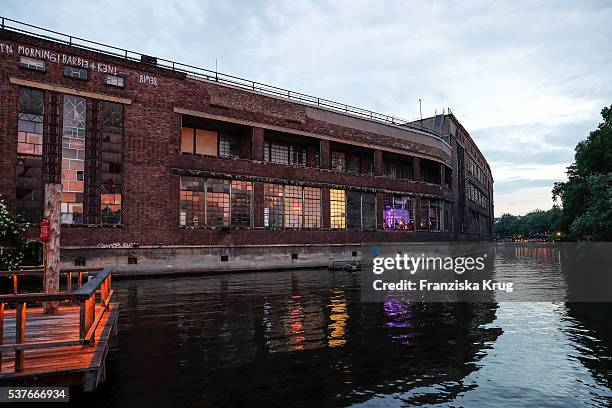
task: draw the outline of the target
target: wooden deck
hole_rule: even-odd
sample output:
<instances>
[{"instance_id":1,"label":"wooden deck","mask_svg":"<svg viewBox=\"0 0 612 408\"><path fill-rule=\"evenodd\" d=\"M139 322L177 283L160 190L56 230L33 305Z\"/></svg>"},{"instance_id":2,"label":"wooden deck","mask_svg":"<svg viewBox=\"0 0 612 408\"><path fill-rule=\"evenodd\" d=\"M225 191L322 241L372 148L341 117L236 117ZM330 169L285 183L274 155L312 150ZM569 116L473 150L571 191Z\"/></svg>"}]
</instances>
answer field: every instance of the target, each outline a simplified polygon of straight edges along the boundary
<instances>
[{"instance_id":1,"label":"wooden deck","mask_svg":"<svg viewBox=\"0 0 612 408\"><path fill-rule=\"evenodd\" d=\"M104 375L104 365L109 346L109 342L116 329L118 313L118 304L111 303L107 312L102 317L95 331L95 340L92 344L65 346L50 348L30 349L24 351L24 364L21 372L15 372L15 352L3 352L0 373L0 384L35 383L53 384L62 386L69 385L84 384L86 388L96 387ZM79 338L79 306L62 306L58 315L48 316L43 315L41 307L29 309L26 324L27 339L28 343L58 341L70 341ZM15 343L15 310L6 310L5 317L4 343Z\"/></svg>"},{"instance_id":2,"label":"wooden deck","mask_svg":"<svg viewBox=\"0 0 612 408\"><path fill-rule=\"evenodd\" d=\"M79 288L75 291L70 290L56 294L17 294L16 287L13 295L0 295L0 386L13 385L31 386L35 385L58 386L80 385L86 391L94 391L105 376L105 362L112 336L116 333L119 304L111 303L110 270L99 272L83 286L79 277ZM58 313L50 315L43 314L42 302L56 301L60 303ZM14 308L4 307L14 304Z\"/></svg>"}]
</instances>

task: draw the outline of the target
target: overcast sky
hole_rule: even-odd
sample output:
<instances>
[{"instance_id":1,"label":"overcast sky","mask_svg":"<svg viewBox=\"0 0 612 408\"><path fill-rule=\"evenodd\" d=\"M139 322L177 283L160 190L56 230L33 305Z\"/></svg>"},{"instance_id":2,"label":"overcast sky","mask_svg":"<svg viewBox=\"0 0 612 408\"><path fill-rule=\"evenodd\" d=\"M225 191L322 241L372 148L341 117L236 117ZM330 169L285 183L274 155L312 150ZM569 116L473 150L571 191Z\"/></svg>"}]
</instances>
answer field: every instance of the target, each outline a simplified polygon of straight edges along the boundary
<instances>
[{"instance_id":1,"label":"overcast sky","mask_svg":"<svg viewBox=\"0 0 612 408\"><path fill-rule=\"evenodd\" d=\"M506 212L521 214L533 209L549 209L552 204L550 192L553 182L565 179L565 168L573 161L573 146L599 124L601 107L612 104L612 1L499 2L388 2L332 1L328 2L188 1L26 1L3 1L1 15L101 42L214 70L216 58L219 62L219 71L410 119L418 117L418 99L422 98L424 117L449 106L476 141L493 169L496 216Z\"/></svg>"}]
</instances>

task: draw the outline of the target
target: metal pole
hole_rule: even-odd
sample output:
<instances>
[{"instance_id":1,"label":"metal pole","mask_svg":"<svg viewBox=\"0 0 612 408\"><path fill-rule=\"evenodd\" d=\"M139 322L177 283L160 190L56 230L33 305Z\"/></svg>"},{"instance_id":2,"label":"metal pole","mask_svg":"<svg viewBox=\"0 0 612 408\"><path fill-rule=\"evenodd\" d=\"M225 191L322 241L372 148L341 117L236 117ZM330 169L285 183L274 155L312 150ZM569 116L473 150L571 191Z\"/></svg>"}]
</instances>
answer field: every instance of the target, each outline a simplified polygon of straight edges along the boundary
<instances>
[{"instance_id":1,"label":"metal pole","mask_svg":"<svg viewBox=\"0 0 612 408\"><path fill-rule=\"evenodd\" d=\"M419 104L420 118L420 122L422 128L422 119L423 121L422 112L422 102L420 98L419 99Z\"/></svg>"}]
</instances>

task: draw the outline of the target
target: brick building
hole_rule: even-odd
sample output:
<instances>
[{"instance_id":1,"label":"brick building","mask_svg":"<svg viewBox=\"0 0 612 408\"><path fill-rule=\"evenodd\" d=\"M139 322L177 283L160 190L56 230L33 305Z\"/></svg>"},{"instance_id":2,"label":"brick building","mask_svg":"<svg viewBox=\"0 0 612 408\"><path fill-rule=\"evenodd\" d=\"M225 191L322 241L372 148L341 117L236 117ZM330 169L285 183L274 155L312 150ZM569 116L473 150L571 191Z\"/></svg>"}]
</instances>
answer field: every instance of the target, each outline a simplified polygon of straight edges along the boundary
<instances>
[{"instance_id":1,"label":"brick building","mask_svg":"<svg viewBox=\"0 0 612 408\"><path fill-rule=\"evenodd\" d=\"M490 240L493 220L492 177L488 164L469 135L451 112L415 123L286 90L53 33L43 38L40 30L17 31L21 23L6 20L0 34L0 193L8 205L34 224L43 216L43 182L62 182L62 248L65 264L114 262L121 264L196 258L231 263L233 256L249 262L273 256L307 261L313 250L323 258L340 247L402 242ZM36 227L31 227L30 236L36 237Z\"/></svg>"}]
</instances>

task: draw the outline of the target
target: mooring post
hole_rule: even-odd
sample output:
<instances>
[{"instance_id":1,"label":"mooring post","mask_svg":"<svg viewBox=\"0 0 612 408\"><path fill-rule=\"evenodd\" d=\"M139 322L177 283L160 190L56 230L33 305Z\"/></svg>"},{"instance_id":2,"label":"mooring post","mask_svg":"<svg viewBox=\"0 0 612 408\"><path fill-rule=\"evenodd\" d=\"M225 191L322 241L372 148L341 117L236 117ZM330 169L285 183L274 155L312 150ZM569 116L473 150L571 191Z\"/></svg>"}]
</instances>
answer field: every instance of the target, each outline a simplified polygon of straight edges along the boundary
<instances>
[{"instance_id":1,"label":"mooring post","mask_svg":"<svg viewBox=\"0 0 612 408\"><path fill-rule=\"evenodd\" d=\"M44 247L44 292L50 294L59 292L59 262L60 240L60 202L61 184L49 183L45 185L45 217L49 222L49 238ZM44 302L44 314L53 314L57 312L58 306L58 301Z\"/></svg>"}]
</instances>

